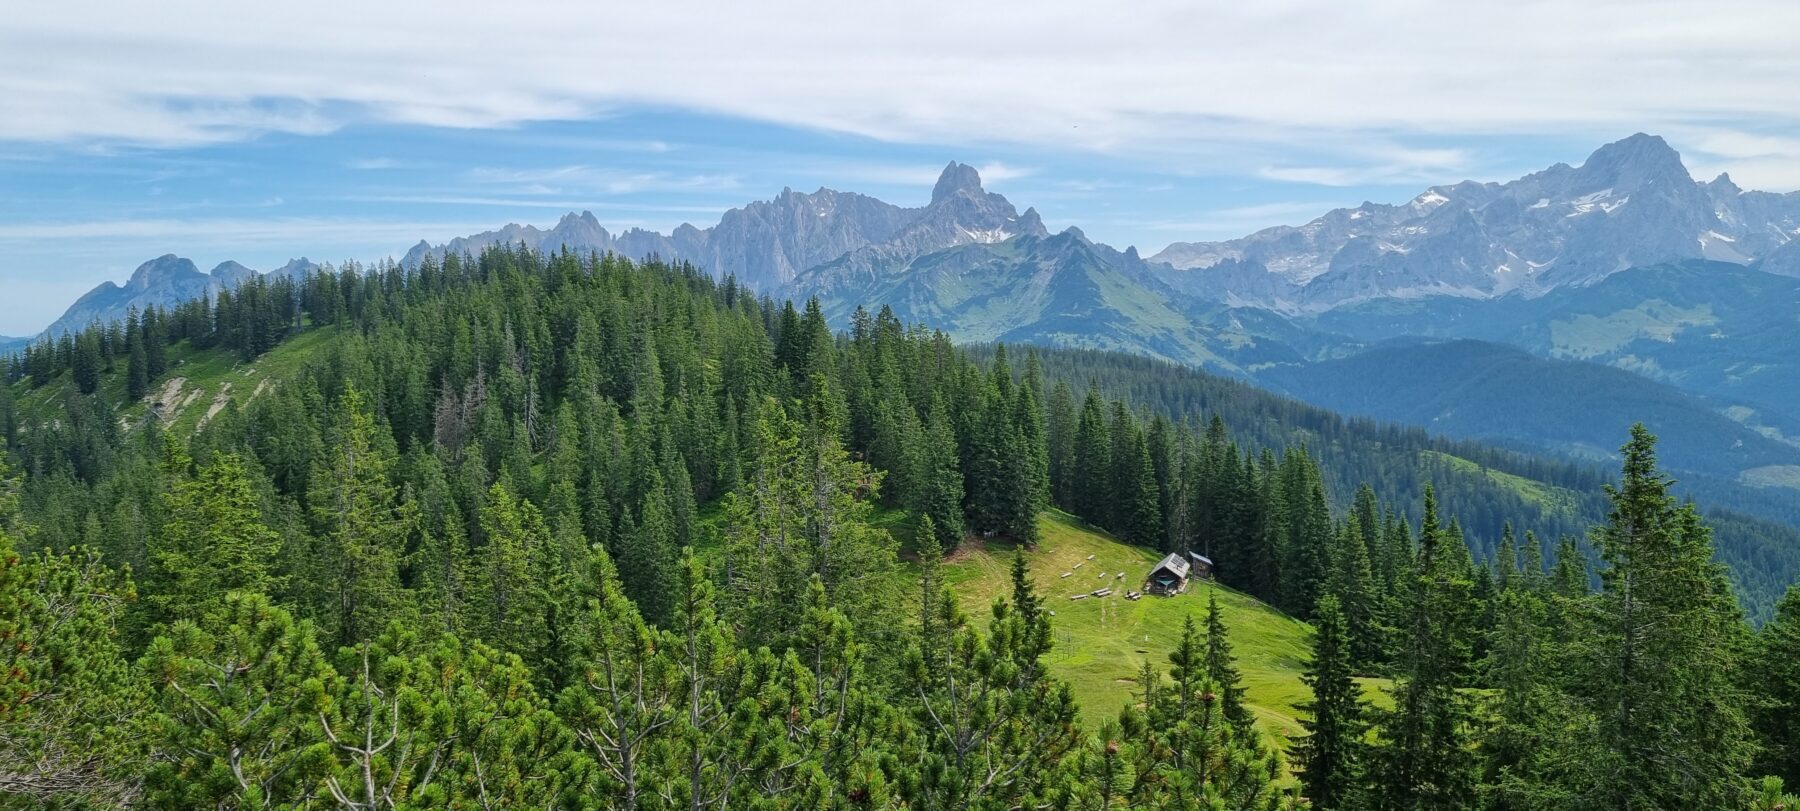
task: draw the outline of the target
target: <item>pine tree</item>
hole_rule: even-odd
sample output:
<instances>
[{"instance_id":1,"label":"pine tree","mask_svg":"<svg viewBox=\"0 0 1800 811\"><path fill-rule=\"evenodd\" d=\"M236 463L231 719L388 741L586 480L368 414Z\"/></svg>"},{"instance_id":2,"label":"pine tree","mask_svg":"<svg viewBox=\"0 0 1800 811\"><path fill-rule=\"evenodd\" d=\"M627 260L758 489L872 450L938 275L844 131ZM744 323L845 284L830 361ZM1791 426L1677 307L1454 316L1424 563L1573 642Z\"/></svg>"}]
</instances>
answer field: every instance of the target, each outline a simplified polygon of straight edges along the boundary
<instances>
[{"instance_id":1,"label":"pine tree","mask_svg":"<svg viewBox=\"0 0 1800 811\"><path fill-rule=\"evenodd\" d=\"M299 806L326 794L321 782L327 742L316 711L316 691L333 685L338 677L317 646L309 623L299 622L260 595L239 592L227 596L224 610L208 618L204 629L184 620L152 643L141 665L159 692L153 722L160 750L173 755L153 762L144 782L145 803L152 808L254 808Z\"/></svg>"},{"instance_id":2,"label":"pine tree","mask_svg":"<svg viewBox=\"0 0 1800 811\"><path fill-rule=\"evenodd\" d=\"M322 550L314 559L319 582L330 584L330 604L319 607L319 616L330 624L332 641L345 646L378 633L408 603L401 592L400 563L409 536L416 523L416 508L399 501L397 490L389 478L391 451L377 444L377 425L355 388L347 390L337 413L333 451L314 474L312 516L321 530Z\"/></svg>"},{"instance_id":3,"label":"pine tree","mask_svg":"<svg viewBox=\"0 0 1800 811\"><path fill-rule=\"evenodd\" d=\"M1077 515L1092 524L1105 525L1109 522L1110 512L1109 497L1113 466L1109 433L1102 412L1103 407L1097 386L1091 385L1083 404L1078 421L1074 445L1073 504Z\"/></svg>"},{"instance_id":4,"label":"pine tree","mask_svg":"<svg viewBox=\"0 0 1800 811\"><path fill-rule=\"evenodd\" d=\"M556 713L574 734L581 751L594 763L579 789L605 806L628 811L652 806L660 770L673 766L666 762L665 731L677 722L681 712L681 672L671 654L676 646L664 646L664 635L645 623L624 593L611 560L603 549L594 549L591 554L589 584L577 662L581 676L557 697Z\"/></svg>"},{"instance_id":5,"label":"pine tree","mask_svg":"<svg viewBox=\"0 0 1800 811\"><path fill-rule=\"evenodd\" d=\"M1225 625L1215 589L1208 589L1208 607L1206 619L1205 654L1205 673L1219 696L1221 710L1225 720L1247 734L1253 734L1254 717L1245 704L1244 697L1245 693L1232 651L1228 629Z\"/></svg>"},{"instance_id":6,"label":"pine tree","mask_svg":"<svg viewBox=\"0 0 1800 811\"><path fill-rule=\"evenodd\" d=\"M1335 597L1323 597L1314 613L1315 634L1312 657L1304 671L1303 680L1312 690L1312 700L1300 708L1311 716L1301 722L1308 734L1296 743L1295 757L1307 798L1321 811L1353 807L1360 773L1365 724L1359 684L1354 681L1348 625Z\"/></svg>"},{"instance_id":7,"label":"pine tree","mask_svg":"<svg viewBox=\"0 0 1800 811\"><path fill-rule=\"evenodd\" d=\"M995 601L987 636L970 628L952 593L941 591L930 628L934 636L916 638L908 648L902 665L914 703L913 713L925 750L906 783L910 808L1010 808L1045 795L1052 787L1054 768L1078 742L1073 696L1067 685L1049 677L1041 658L1049 649L1048 619L1028 581L1015 581L1015 590L1028 595L1024 612L1005 600Z\"/></svg>"},{"instance_id":8,"label":"pine tree","mask_svg":"<svg viewBox=\"0 0 1800 811\"><path fill-rule=\"evenodd\" d=\"M1140 741L1134 777L1134 802L1137 807L1204 808L1286 808L1292 798L1278 789L1275 783L1283 771L1278 755L1264 747L1259 734L1248 722L1235 722L1228 717L1229 688L1211 675L1221 671L1229 679L1235 677L1235 667L1220 668L1213 657L1220 650L1202 638L1191 616L1184 619L1183 633L1168 656L1170 684L1160 684L1161 677L1147 664L1139 680L1143 690L1143 714L1128 706L1120 721L1126 737Z\"/></svg>"},{"instance_id":9,"label":"pine tree","mask_svg":"<svg viewBox=\"0 0 1800 811\"><path fill-rule=\"evenodd\" d=\"M125 661L117 629L121 605L132 596L132 584L100 564L98 555L88 549L23 556L15 549L11 482L0 468L0 760L0 806L46 808L124 807L133 797L146 764L145 737L146 695L140 675Z\"/></svg>"},{"instance_id":10,"label":"pine tree","mask_svg":"<svg viewBox=\"0 0 1800 811\"><path fill-rule=\"evenodd\" d=\"M1640 423L1623 449L1622 483L1607 490L1613 504L1607 523L1593 534L1603 562L1601 592L1595 599L1596 621L1578 688L1595 712L1598 727L1590 760L1593 784L1584 793L1600 806L1616 808L1691 807L1741 807L1749 795L1744 775L1752 748L1743 710L1745 699L1731 681L1745 629L1723 573L1714 561L1710 533L1691 504L1679 506L1669 492L1671 481L1657 469L1654 437Z\"/></svg>"},{"instance_id":11,"label":"pine tree","mask_svg":"<svg viewBox=\"0 0 1800 811\"><path fill-rule=\"evenodd\" d=\"M927 422L919 438L920 446L914 455L916 467L913 477L915 488L910 509L930 520L937 537L936 541L942 548L953 549L960 545L966 531L962 506L963 484L954 431L941 398L934 396Z\"/></svg>"},{"instance_id":12,"label":"pine tree","mask_svg":"<svg viewBox=\"0 0 1800 811\"><path fill-rule=\"evenodd\" d=\"M1790 785L1800 786L1800 726L1792 722L1800 716L1800 586L1790 587L1779 606L1775 616L1759 633L1748 667L1754 692L1763 700L1755 708L1755 726L1760 735L1762 750L1758 772L1780 777Z\"/></svg>"},{"instance_id":13,"label":"pine tree","mask_svg":"<svg viewBox=\"0 0 1800 811\"><path fill-rule=\"evenodd\" d=\"M1434 490L1427 486L1418 554L1409 591L1393 709L1378 714L1379 739L1370 754L1370 786L1366 803L1378 811L1393 809L1463 809L1475 803L1475 768L1470 751L1471 713L1467 698L1458 690L1467 661L1466 614L1473 584L1462 577L1461 553L1449 548L1452 536L1439 524Z\"/></svg>"},{"instance_id":14,"label":"pine tree","mask_svg":"<svg viewBox=\"0 0 1800 811\"><path fill-rule=\"evenodd\" d=\"M161 620L199 619L223 608L226 594L239 590L268 594L280 592L283 579L272 572L271 567L280 557L281 538L265 521L257 494L241 457L228 453L203 466L195 478L175 483L165 496L166 521L150 552L157 590L150 598Z\"/></svg>"}]
</instances>

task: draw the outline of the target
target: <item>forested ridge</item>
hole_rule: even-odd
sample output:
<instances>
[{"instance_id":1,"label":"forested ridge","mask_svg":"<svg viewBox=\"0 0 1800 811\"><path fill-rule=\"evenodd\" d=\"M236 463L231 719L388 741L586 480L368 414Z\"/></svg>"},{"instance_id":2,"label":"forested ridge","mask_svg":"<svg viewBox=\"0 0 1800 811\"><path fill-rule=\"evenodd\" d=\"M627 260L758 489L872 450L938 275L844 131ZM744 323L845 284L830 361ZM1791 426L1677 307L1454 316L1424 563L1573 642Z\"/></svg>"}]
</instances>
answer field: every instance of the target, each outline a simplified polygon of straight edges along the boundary
<instances>
[{"instance_id":1,"label":"forested ridge","mask_svg":"<svg viewBox=\"0 0 1800 811\"><path fill-rule=\"evenodd\" d=\"M1647 433L1631 436L1618 485L1582 470L1333 417L1227 382L1110 354L957 348L944 336L861 311L836 335L817 306L768 301L686 266L498 249L412 270L354 268L268 282L33 347L11 364L0 417L11 466L0 521L0 802L25 807L268 808L1424 808L1774 808L1783 800L1764 774L1800 783L1800 747L1787 720L1800 699L1800 599L1791 592L1760 632L1748 624L1698 510L1671 497ZM1053 504L1143 547L1210 553L1223 582L1315 624L1310 734L1282 752L1245 711L1227 629L1216 611L1190 626L1113 722L1083 729L1072 692L1047 672L1053 615L1017 561L1013 592L981 620L964 616L941 579L940 560L973 534L1032 544L1039 512ZM177 341L259 357L298 330L336 330L300 371L219 412L192 434L121 415L167 373L165 354ZM76 386L53 421L22 420L11 394L67 374ZM1370 707L1352 676L1392 677L1391 706ZM1567 504L1496 482L1495 473L1573 494ZM1794 551L1773 540L1740 553L1790 566ZM124 375L127 398L110 402L100 381Z\"/></svg>"}]
</instances>

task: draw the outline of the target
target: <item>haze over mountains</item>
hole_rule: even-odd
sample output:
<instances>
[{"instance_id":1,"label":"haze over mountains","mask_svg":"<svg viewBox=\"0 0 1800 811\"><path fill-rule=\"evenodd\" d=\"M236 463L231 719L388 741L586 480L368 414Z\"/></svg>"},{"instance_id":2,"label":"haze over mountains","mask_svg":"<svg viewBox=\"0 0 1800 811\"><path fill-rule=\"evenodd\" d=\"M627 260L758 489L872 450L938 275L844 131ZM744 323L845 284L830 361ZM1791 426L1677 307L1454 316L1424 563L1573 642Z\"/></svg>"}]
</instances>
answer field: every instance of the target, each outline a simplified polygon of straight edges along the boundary
<instances>
[{"instance_id":1,"label":"haze over mountains","mask_svg":"<svg viewBox=\"0 0 1800 811\"><path fill-rule=\"evenodd\" d=\"M1724 174L1709 183L1695 183L1675 151L1659 137L1640 134L1600 148L1578 168L1560 164L1505 184L1468 182L1431 188L1401 206L1372 203L1333 211L1300 227L1275 227L1227 242L1173 244L1152 259L1192 273L1182 286L1194 294L1291 312L1318 312L1365 299L1441 296L1488 298L1513 293L1534 297L1562 287L1586 285L1626 268L1689 259L1708 259L1748 264L1793 242L1800 233L1800 192L1786 195L1741 190Z\"/></svg>"},{"instance_id":2,"label":"haze over mountains","mask_svg":"<svg viewBox=\"0 0 1800 811\"><path fill-rule=\"evenodd\" d=\"M1643 404L1668 442L1671 465L1717 482L1800 487L1800 340L1794 337L1800 298L1800 195L1741 190L1725 176L1700 184L1662 138L1640 134L1600 148L1578 167L1560 164L1507 183L1466 182L1432 187L1405 204L1370 203L1222 242L1176 242L1150 258L1091 241L1076 227L1051 234L1037 214L983 188L975 168L951 162L923 207L903 207L849 191L792 192L732 209L708 228L685 224L666 234L637 229L611 234L590 212L570 213L549 229L517 224L435 245L421 240L400 260L407 266L500 244L686 261L775 297L819 298L832 322L845 326L857 308L891 307L899 317L946 330L959 340L1020 342L1129 351L1232 374L1349 413L1424 424L1445 432L1580 458L1609 455L1621 431L1607 419L1579 419L1530 388L1546 380L1589 387L1594 403ZM190 261L167 256L145 263L124 287L106 283L76 302L50 332L123 315L127 307L173 303L237 284L254 272L230 262L203 274ZM311 264L298 259L277 273L304 273ZM1438 392L1427 406L1419 391Z\"/></svg>"}]
</instances>

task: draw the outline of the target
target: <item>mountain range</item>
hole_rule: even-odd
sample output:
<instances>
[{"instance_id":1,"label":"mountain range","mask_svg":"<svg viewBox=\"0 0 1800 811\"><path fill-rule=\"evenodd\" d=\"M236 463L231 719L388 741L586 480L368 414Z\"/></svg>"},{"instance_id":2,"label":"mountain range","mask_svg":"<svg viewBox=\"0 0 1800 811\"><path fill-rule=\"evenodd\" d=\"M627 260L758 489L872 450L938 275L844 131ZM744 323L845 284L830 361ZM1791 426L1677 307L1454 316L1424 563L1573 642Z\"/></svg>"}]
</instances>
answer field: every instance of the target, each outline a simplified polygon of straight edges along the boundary
<instances>
[{"instance_id":1,"label":"mountain range","mask_svg":"<svg viewBox=\"0 0 1800 811\"><path fill-rule=\"evenodd\" d=\"M187 300L215 295L218 291L232 289L250 279L261 275L303 277L320 266L305 258L295 259L265 274L233 261L222 262L209 272L202 272L191 260L168 253L138 266L123 286L107 280L76 300L43 334L55 336L79 330L93 323L105 323L122 319L130 309L142 310L148 306L167 307Z\"/></svg>"},{"instance_id":2,"label":"mountain range","mask_svg":"<svg viewBox=\"0 0 1800 811\"><path fill-rule=\"evenodd\" d=\"M1484 299L1514 294L1529 298L1570 286L1587 285L1629 268L1692 258L1749 264L1793 243L1800 234L1800 192L1784 195L1739 189L1725 174L1708 183L1695 183L1676 152L1660 137L1638 134L1596 150L1579 168L1559 164L1508 183L1467 182L1430 188L1404 205L1365 203L1357 208L1335 210L1299 227L1275 227L1227 242L1175 243L1151 258L1182 271L1180 285L1192 294L1287 312L1312 313L1371 299L1449 297Z\"/></svg>"},{"instance_id":3,"label":"mountain range","mask_svg":"<svg viewBox=\"0 0 1800 811\"><path fill-rule=\"evenodd\" d=\"M1464 182L1432 187L1404 204L1369 203L1222 242L1176 242L1150 258L1089 240L1077 227L1051 233L1038 214L984 188L974 167L947 164L923 207L902 207L850 191L792 191L727 211L710 227L684 224L666 235L636 228L613 235L589 212L570 213L548 229L516 224L438 244L420 241L400 260L407 267L499 243L690 262L775 297L816 298L840 327L860 308L891 307L900 318L939 328L961 341L1031 343L1135 352L1230 374L1328 407L1578 459L1607 457L1621 430L1607 414L1641 416L1666 437L1670 466L1717 483L1800 488L1800 337L1800 195L1744 191L1725 176L1697 183L1663 138L1641 134L1601 147L1579 166L1558 164L1507 183ZM188 260L166 255L141 266L126 285L104 284L75 303L50 332L121 316L126 308L208 295L255 273L231 261L203 274ZM303 273L311 264L298 259L274 273Z\"/></svg>"}]
</instances>

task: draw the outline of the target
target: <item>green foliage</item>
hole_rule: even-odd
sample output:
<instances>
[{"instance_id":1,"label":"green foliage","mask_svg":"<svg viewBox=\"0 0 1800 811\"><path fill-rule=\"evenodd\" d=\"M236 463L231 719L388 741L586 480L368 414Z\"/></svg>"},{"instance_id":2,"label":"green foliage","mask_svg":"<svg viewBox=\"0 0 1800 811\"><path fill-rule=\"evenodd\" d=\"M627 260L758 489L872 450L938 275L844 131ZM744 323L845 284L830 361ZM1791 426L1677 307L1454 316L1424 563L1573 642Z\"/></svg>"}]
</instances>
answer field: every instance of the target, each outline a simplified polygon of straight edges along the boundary
<instances>
[{"instance_id":1,"label":"green foliage","mask_svg":"<svg viewBox=\"0 0 1800 811\"><path fill-rule=\"evenodd\" d=\"M862 633L874 638L892 634L896 615L893 587L898 548L889 534L868 524L871 507L863 490L879 482L879 476L862 463L851 460L828 425L816 421L810 426L791 418L771 399L759 406L752 446L756 449L744 489L727 497L725 507L729 607L750 642L781 648L792 644L801 618L791 609L800 603L811 578L817 575L830 598Z\"/></svg>"},{"instance_id":2,"label":"green foliage","mask_svg":"<svg viewBox=\"0 0 1800 811\"><path fill-rule=\"evenodd\" d=\"M141 665L158 695L153 721L159 750L169 756L154 760L145 778L145 804L153 808L278 808L305 804L321 794L317 779L329 765L330 753L314 710L320 693L333 689L336 676L315 642L310 627L258 595L239 592L226 597L224 611L207 618L203 626L184 620L151 643Z\"/></svg>"},{"instance_id":3,"label":"green foliage","mask_svg":"<svg viewBox=\"0 0 1800 811\"><path fill-rule=\"evenodd\" d=\"M1304 708L1312 717L1304 723L1308 734L1297 743L1294 754L1307 798L1321 811L1353 807L1359 783L1366 727L1360 689L1352 679L1351 641L1346 620L1335 597L1323 597L1314 613L1317 636L1305 679L1314 696Z\"/></svg>"},{"instance_id":4,"label":"green foliage","mask_svg":"<svg viewBox=\"0 0 1800 811\"><path fill-rule=\"evenodd\" d=\"M1451 535L1439 523L1433 489L1427 489L1416 564L1407 599L1404 633L1393 709L1378 715L1379 736L1370 758L1370 783L1366 803L1376 809L1465 809L1475 802L1476 776L1471 744L1474 730L1470 699L1460 691L1468 662L1468 617L1473 586L1464 573L1459 550L1451 548Z\"/></svg>"},{"instance_id":5,"label":"green foliage","mask_svg":"<svg viewBox=\"0 0 1800 811\"><path fill-rule=\"evenodd\" d=\"M1698 804L1705 807L1739 807L1746 799L1745 773L1752 749L1740 694L1732 675L1747 632L1720 567L1712 561L1711 537L1692 505L1678 505L1668 491L1671 482L1657 469L1653 437L1639 424L1623 449L1623 477L1619 486L1607 488L1614 506L1607 523L1593 535L1602 557L1602 592L1596 597L1574 690L1595 712L1595 748L1586 759L1592 775L1585 794L1606 807L1666 807L1672 804Z\"/></svg>"},{"instance_id":6,"label":"green foliage","mask_svg":"<svg viewBox=\"0 0 1800 811\"><path fill-rule=\"evenodd\" d=\"M284 578L269 570L272 563L281 559L281 537L264 518L260 496L241 457L226 453L203 465L193 478L177 481L164 497L166 521L151 550L152 577L156 587L148 599L162 621L199 620L223 609L226 594L236 591L275 593L284 589Z\"/></svg>"},{"instance_id":7,"label":"green foliage","mask_svg":"<svg viewBox=\"0 0 1800 811\"><path fill-rule=\"evenodd\" d=\"M854 314L848 334L833 336L819 304L779 305L686 268L501 248L406 269L346 267L96 329L27 351L0 403L8 450L28 473L16 491L30 526L0 508L0 700L0 803L161 807L1080 808L1289 808L1298 798L1267 733L1301 737L1299 769L1317 807L1666 807L1692 797L1721 808L1752 803L1751 774L1791 774L1781 731L1792 710L1786 613L1753 640L1734 606L1697 511L1673 503L1643 436L1634 437L1606 526L1592 535L1604 591L1591 595L1588 552L1573 536L1607 511L1597 475L1490 450L1351 422L1182 370L1101 354L963 349L883 312ZM1218 579L1171 599L1123 600L1162 551L1211 556ZM1398 676L1365 715L1352 674ZM909 528L919 580L911 584L887 526ZM1507 521L1564 539L1550 575L1534 532L1514 537ZM1138 544L1127 547L1043 509L1047 500ZM143 576L145 608L130 608L126 566ZM1082 601L1045 600L1067 578ZM1293 615L1318 621L1307 680L1307 629ZM1418 537L1404 518L1424 491ZM1767 748L1752 767L1751 730ZM1197 592L1212 598L1202 627Z\"/></svg>"},{"instance_id":8,"label":"green foliage","mask_svg":"<svg viewBox=\"0 0 1800 811\"><path fill-rule=\"evenodd\" d=\"M1790 589L1782 601L1775 618L1762 629L1751 651L1748 667L1751 690L1761 699L1754 707L1755 725L1761 739L1763 754L1759 761L1759 772L1779 777L1791 784L1800 786L1800 726L1793 722L1800 714L1800 585Z\"/></svg>"},{"instance_id":9,"label":"green foliage","mask_svg":"<svg viewBox=\"0 0 1800 811\"><path fill-rule=\"evenodd\" d=\"M148 762L143 740L146 697L123 657L115 625L123 603L134 596L130 581L105 567L90 550L22 556L14 546L11 483L0 468L0 807L121 807L138 796L138 777Z\"/></svg>"}]
</instances>

